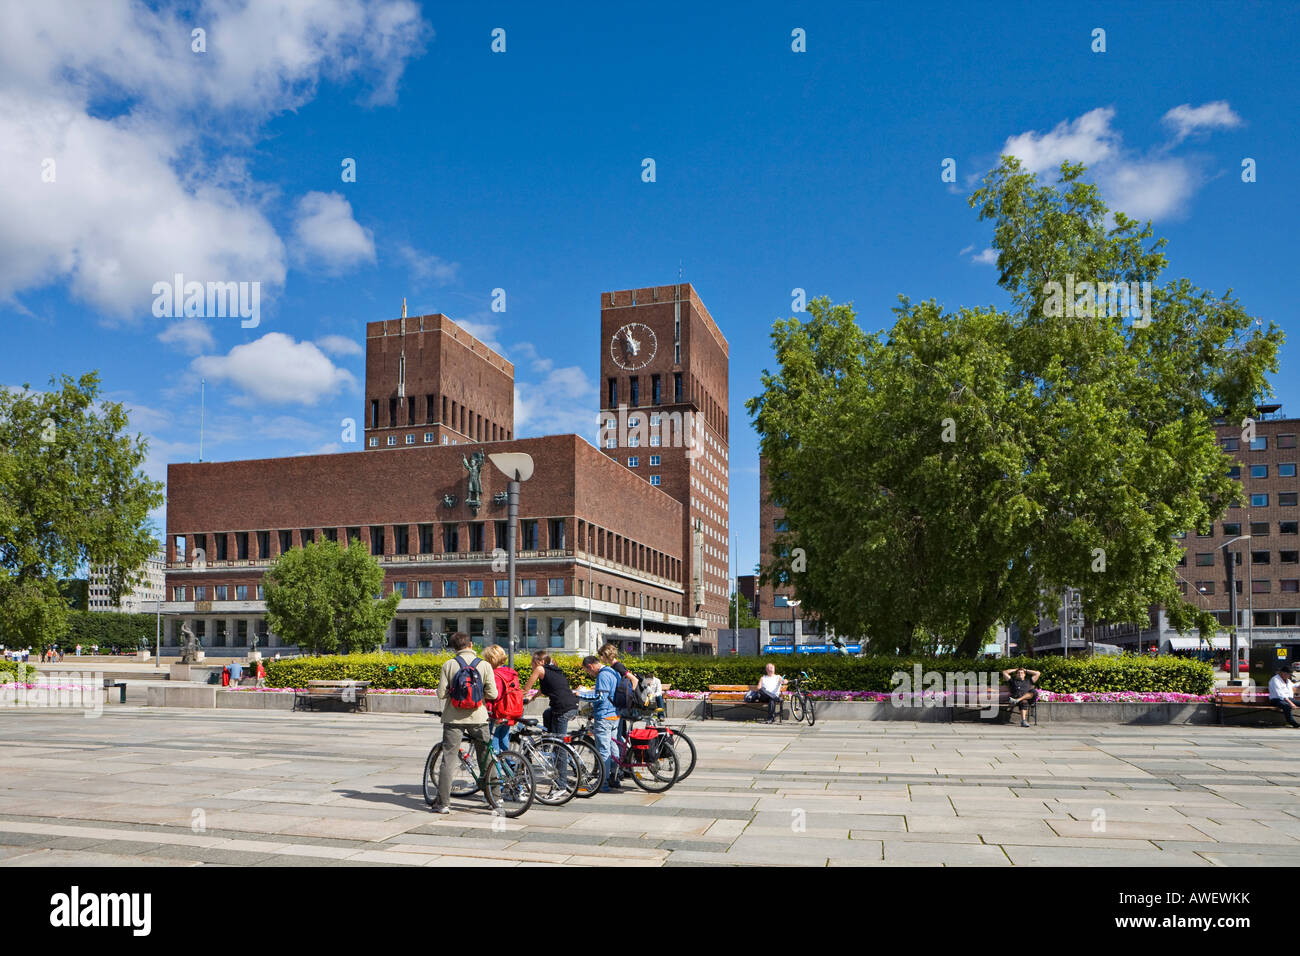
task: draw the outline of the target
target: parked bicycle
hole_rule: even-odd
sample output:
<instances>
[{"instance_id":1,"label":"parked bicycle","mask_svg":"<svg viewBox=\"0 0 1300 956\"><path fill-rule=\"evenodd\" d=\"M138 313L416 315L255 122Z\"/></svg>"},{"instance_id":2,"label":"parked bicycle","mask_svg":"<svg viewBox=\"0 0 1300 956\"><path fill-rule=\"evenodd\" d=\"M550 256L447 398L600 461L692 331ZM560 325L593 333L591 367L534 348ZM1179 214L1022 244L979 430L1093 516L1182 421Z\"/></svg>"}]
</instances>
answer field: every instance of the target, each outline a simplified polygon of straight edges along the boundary
<instances>
[{"instance_id":1,"label":"parked bicycle","mask_svg":"<svg viewBox=\"0 0 1300 956\"><path fill-rule=\"evenodd\" d=\"M789 689L792 715L797 722L806 719L810 727L815 724L815 706L813 700L809 695L807 685L810 681L808 674L802 670L798 676L789 681Z\"/></svg>"},{"instance_id":2,"label":"parked bicycle","mask_svg":"<svg viewBox=\"0 0 1300 956\"><path fill-rule=\"evenodd\" d=\"M509 734L513 750L517 750L528 761L535 783L537 801L548 806L562 806L582 791L585 797L596 791L587 785L582 761L573 747L563 739L537 726L540 722L534 718L520 718Z\"/></svg>"},{"instance_id":3,"label":"parked bicycle","mask_svg":"<svg viewBox=\"0 0 1300 956\"><path fill-rule=\"evenodd\" d=\"M647 725L659 728L666 737L666 741L674 750L677 756L680 771L678 781L686 779L695 769L697 756L696 746L691 738L681 729L667 726L664 707L655 707L648 710L633 720L633 727L637 721L645 721Z\"/></svg>"},{"instance_id":4,"label":"parked bicycle","mask_svg":"<svg viewBox=\"0 0 1300 956\"><path fill-rule=\"evenodd\" d=\"M652 727L629 730L629 739L625 741L617 736L612 738L614 768L619 777L630 777L639 788L652 793L661 793L672 787L679 778L679 762L674 746L667 742L671 737L660 727ZM595 736L590 724L590 706L579 711L586 721L571 731L571 736L595 746Z\"/></svg>"},{"instance_id":5,"label":"parked bicycle","mask_svg":"<svg viewBox=\"0 0 1300 956\"><path fill-rule=\"evenodd\" d=\"M488 753L486 773L480 776L476 749L473 742L463 738L453 758L455 762L452 779L451 795L464 798L471 796L481 790L492 810L510 818L521 816L532 806L536 792L533 772L527 759L518 752L508 750L501 753ZM445 756L441 741L433 746L426 760L423 783L425 800L431 807L437 802L441 765ZM441 714L435 711L425 711L430 714Z\"/></svg>"}]
</instances>

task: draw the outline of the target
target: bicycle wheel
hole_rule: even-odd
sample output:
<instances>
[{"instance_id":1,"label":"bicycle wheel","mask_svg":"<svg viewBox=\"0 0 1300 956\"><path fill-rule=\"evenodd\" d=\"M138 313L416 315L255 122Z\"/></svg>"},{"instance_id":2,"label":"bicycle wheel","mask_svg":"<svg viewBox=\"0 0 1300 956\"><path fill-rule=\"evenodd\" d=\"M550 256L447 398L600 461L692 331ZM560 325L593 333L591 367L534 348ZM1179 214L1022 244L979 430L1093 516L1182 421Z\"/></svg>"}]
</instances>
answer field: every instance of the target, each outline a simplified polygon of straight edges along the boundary
<instances>
[{"instance_id":1,"label":"bicycle wheel","mask_svg":"<svg viewBox=\"0 0 1300 956\"><path fill-rule=\"evenodd\" d=\"M574 752L578 759L581 777L575 796L585 799L594 796L604 785L606 774L605 764L593 743L587 738L575 737L568 740L568 745Z\"/></svg>"},{"instance_id":2,"label":"bicycle wheel","mask_svg":"<svg viewBox=\"0 0 1300 956\"><path fill-rule=\"evenodd\" d=\"M695 769L697 754L695 745L689 736L676 728L663 728L666 735L665 740L672 746L677 757L680 772L678 781L686 779Z\"/></svg>"},{"instance_id":3,"label":"bicycle wheel","mask_svg":"<svg viewBox=\"0 0 1300 956\"><path fill-rule=\"evenodd\" d=\"M813 699L804 693L804 705L808 724L811 728L815 723L815 705Z\"/></svg>"},{"instance_id":4,"label":"bicycle wheel","mask_svg":"<svg viewBox=\"0 0 1300 956\"><path fill-rule=\"evenodd\" d=\"M515 818L526 812L534 802L535 786L532 771L527 760L516 751L504 751L489 762L485 792L488 802L495 812L509 818Z\"/></svg>"},{"instance_id":5,"label":"bicycle wheel","mask_svg":"<svg viewBox=\"0 0 1300 956\"><path fill-rule=\"evenodd\" d=\"M627 767L636 785L647 792L658 793L665 791L674 785L678 779L679 764L676 752L672 746L662 743L665 735L661 734L656 757L643 765L634 765Z\"/></svg>"},{"instance_id":6,"label":"bicycle wheel","mask_svg":"<svg viewBox=\"0 0 1300 956\"><path fill-rule=\"evenodd\" d=\"M530 762L536 790L536 800L547 806L562 806L575 796L583 777L578 757L572 748L560 741L543 739L533 747Z\"/></svg>"},{"instance_id":7,"label":"bicycle wheel","mask_svg":"<svg viewBox=\"0 0 1300 956\"><path fill-rule=\"evenodd\" d=\"M797 690L790 695L790 702L792 717L797 722L803 720L804 714L804 699L801 691Z\"/></svg>"},{"instance_id":8,"label":"bicycle wheel","mask_svg":"<svg viewBox=\"0 0 1300 956\"><path fill-rule=\"evenodd\" d=\"M471 796L481 788L474 774L475 760L473 745L470 741L462 741L458 751L458 761L452 778L451 796L466 797ZM424 794L427 803L431 806L437 801L442 748L440 742L433 747L426 761L424 779Z\"/></svg>"}]
</instances>

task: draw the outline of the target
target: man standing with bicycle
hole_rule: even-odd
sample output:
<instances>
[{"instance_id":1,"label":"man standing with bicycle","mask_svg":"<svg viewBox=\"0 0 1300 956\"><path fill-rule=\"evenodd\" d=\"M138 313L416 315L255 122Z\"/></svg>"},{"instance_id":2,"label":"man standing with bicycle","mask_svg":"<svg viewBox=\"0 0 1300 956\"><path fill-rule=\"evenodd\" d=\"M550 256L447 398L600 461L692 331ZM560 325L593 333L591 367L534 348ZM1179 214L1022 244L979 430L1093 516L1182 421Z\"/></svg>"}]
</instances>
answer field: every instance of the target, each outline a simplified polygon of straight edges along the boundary
<instances>
[{"instance_id":1,"label":"man standing with bicycle","mask_svg":"<svg viewBox=\"0 0 1300 956\"><path fill-rule=\"evenodd\" d=\"M444 664L441 670L437 695L442 705L443 738L442 745L444 754L453 756L458 753L462 737L468 737L475 747L481 780L487 780L486 769L491 739L485 702L497 699L498 692L491 665L476 656L469 635L457 631L451 636L450 643L455 655ZM436 814L450 814L449 804L456 760L442 759L438 782L438 799L431 809Z\"/></svg>"},{"instance_id":2,"label":"man standing with bicycle","mask_svg":"<svg viewBox=\"0 0 1300 956\"><path fill-rule=\"evenodd\" d=\"M601 659L593 654L584 658L583 667L587 674L595 679L594 691L590 693L580 693L579 696L592 700L592 728L598 753L606 767L606 783L600 792L620 792L622 788L618 781L616 764L613 758L613 738L619 722L619 716L613 702L613 696L620 678L615 669L602 663Z\"/></svg>"}]
</instances>

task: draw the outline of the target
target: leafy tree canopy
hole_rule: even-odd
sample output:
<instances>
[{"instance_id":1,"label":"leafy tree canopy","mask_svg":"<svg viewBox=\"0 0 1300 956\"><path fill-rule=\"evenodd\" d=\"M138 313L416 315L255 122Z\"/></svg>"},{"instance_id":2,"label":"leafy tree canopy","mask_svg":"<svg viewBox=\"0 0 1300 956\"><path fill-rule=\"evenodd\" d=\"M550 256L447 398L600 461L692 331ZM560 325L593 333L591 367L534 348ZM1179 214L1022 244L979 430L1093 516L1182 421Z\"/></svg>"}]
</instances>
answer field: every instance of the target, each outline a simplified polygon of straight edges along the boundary
<instances>
[{"instance_id":1,"label":"leafy tree canopy","mask_svg":"<svg viewBox=\"0 0 1300 956\"><path fill-rule=\"evenodd\" d=\"M763 392L746 404L760 434L773 503L785 509L791 529L763 577L787 573L805 607L841 634L865 635L877 650L923 651L940 645L973 655L998 620L1033 627L1045 594L1069 585L1082 590L1086 615L1093 620L1145 621L1152 603L1165 606L1178 629L1218 627L1211 614L1184 601L1178 586L1179 533L1208 527L1240 494L1213 428L1216 418L1242 423L1268 391L1283 333L1249 315L1229 292L1217 296L1182 279L1159 282L1167 262L1152 229L1107 208L1079 165L1063 164L1057 184L1044 185L1006 156L970 200L981 218L993 221L1000 285L1010 293L1011 308L975 307L946 311L933 300L915 304L901 296L890 329L868 335L858 326L852 306L816 299L806 317L776 322L772 336L779 370L762 376ZM1149 310L1124 314L1104 293L1094 304L1084 283L1150 283ZM792 549L803 548L804 569L792 568ZM1064 309L1062 289L1075 292Z\"/></svg>"}]
</instances>

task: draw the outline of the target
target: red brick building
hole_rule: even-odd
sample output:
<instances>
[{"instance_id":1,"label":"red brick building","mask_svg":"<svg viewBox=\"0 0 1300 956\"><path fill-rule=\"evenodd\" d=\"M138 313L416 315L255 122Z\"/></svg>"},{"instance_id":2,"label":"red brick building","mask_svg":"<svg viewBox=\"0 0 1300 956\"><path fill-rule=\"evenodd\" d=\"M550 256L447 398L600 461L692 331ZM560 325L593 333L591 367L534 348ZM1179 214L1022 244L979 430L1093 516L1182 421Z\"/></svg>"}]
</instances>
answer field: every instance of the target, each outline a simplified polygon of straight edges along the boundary
<instances>
[{"instance_id":1,"label":"red brick building","mask_svg":"<svg viewBox=\"0 0 1300 956\"><path fill-rule=\"evenodd\" d=\"M790 607L786 602L794 597L794 589L777 582L770 582L757 588L755 613L760 621L760 644L789 645L796 637L799 644L821 643L823 639L822 630L816 621L805 621L801 607ZM760 569L768 568L779 550L789 546L778 542L791 531L784 510L771 502L765 457L759 456L760 490L759 515Z\"/></svg>"},{"instance_id":2,"label":"red brick building","mask_svg":"<svg viewBox=\"0 0 1300 956\"><path fill-rule=\"evenodd\" d=\"M271 560L308 541L361 539L385 568L384 591L404 594L386 642L393 649L415 649L459 629L481 640L503 642L506 636L506 477L484 462L479 501L469 501L467 461L475 452L523 451L535 459L535 475L521 486L517 573L520 646L586 651L610 639L635 653L643 626L647 651L678 650L712 652L726 607L725 455L726 343L689 286L682 286L678 310L685 313L681 359L655 374L683 382L664 412L691 411L694 443L643 442L660 461L628 464L623 449L598 449L576 434L516 440L513 436L513 365L441 314L368 323L366 335L365 448L363 452L233 462L176 464L168 468L166 646L178 645L181 622L189 620L206 648L284 645L267 629L261 579ZM648 290L602 295L602 371L609 355L609 314ZM692 487L722 487L721 506ZM714 556L714 533L722 543L721 557Z\"/></svg>"}]
</instances>

